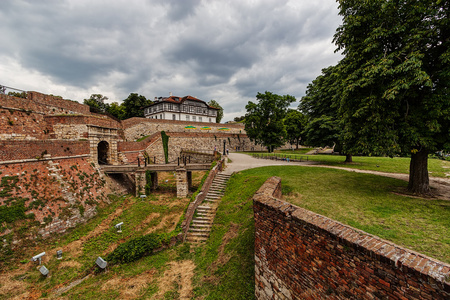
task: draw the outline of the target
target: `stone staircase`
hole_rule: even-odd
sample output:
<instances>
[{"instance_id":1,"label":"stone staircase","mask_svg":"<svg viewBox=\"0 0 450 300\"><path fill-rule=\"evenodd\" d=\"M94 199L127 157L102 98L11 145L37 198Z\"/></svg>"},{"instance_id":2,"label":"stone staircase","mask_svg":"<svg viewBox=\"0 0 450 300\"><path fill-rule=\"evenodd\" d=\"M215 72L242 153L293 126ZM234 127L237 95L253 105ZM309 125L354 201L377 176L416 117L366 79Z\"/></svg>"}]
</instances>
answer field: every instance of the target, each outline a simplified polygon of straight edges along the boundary
<instances>
[{"instance_id":1,"label":"stone staircase","mask_svg":"<svg viewBox=\"0 0 450 300\"><path fill-rule=\"evenodd\" d=\"M220 200L224 193L227 182L231 175L221 174L217 174L212 184L208 193L202 203L198 206L194 217L190 226L185 240L192 243L196 243L205 241L208 239L218 205Z\"/></svg>"}]
</instances>

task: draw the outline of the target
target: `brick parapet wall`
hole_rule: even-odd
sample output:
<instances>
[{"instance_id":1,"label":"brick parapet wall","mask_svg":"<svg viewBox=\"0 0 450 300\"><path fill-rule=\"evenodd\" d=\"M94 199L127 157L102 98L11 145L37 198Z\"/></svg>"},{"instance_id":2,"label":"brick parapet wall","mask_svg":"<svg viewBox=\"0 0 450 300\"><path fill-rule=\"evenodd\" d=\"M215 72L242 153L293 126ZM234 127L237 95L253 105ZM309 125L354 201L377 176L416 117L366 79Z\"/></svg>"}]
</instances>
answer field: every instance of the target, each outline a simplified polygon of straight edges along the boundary
<instances>
[{"instance_id":1,"label":"brick parapet wall","mask_svg":"<svg viewBox=\"0 0 450 300\"><path fill-rule=\"evenodd\" d=\"M0 162L5 161L42 158L46 154L56 157L74 156L81 155L88 155L90 152L89 145L89 141L72 141L50 140L34 140L32 141L0 141Z\"/></svg>"},{"instance_id":2,"label":"brick parapet wall","mask_svg":"<svg viewBox=\"0 0 450 300\"><path fill-rule=\"evenodd\" d=\"M21 109L40 113L49 114L73 113L84 114L89 114L89 106L73 101L69 100L65 100L60 98L49 95L42 94L37 92L27 92L27 99L1 94L0 95L0 104L2 107L9 108Z\"/></svg>"},{"instance_id":3,"label":"brick parapet wall","mask_svg":"<svg viewBox=\"0 0 450 300\"><path fill-rule=\"evenodd\" d=\"M48 116L43 117L49 125L89 125L101 127L106 128L117 129L121 129L121 123L112 119L104 116L98 115L69 115L59 116L52 115Z\"/></svg>"},{"instance_id":4,"label":"brick parapet wall","mask_svg":"<svg viewBox=\"0 0 450 300\"><path fill-rule=\"evenodd\" d=\"M271 178L262 186L254 196L255 233L255 295L259 299L450 299L450 265L428 257L424 255L399 246L390 242L278 199L280 186L277 182L281 182L280 178Z\"/></svg>"},{"instance_id":5,"label":"brick parapet wall","mask_svg":"<svg viewBox=\"0 0 450 300\"><path fill-rule=\"evenodd\" d=\"M30 100L44 106L48 106L50 107L57 108L71 112L85 114L89 114L90 109L88 105L81 104L75 101L62 99L61 98L32 91L27 93L27 100Z\"/></svg>"}]
</instances>

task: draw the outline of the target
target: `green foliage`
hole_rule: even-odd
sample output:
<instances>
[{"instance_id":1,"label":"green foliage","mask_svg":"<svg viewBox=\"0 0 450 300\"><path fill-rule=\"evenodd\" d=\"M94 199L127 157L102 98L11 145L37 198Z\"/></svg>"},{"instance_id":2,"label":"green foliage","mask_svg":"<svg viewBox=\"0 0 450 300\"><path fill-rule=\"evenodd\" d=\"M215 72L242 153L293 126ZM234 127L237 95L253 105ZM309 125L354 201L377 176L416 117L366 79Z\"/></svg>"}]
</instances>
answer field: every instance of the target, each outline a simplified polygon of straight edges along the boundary
<instances>
[{"instance_id":1,"label":"green foliage","mask_svg":"<svg viewBox=\"0 0 450 300\"><path fill-rule=\"evenodd\" d=\"M136 142L140 142L144 140L150 136L151 135L148 135L144 136L136 140Z\"/></svg>"},{"instance_id":2,"label":"green foliage","mask_svg":"<svg viewBox=\"0 0 450 300\"><path fill-rule=\"evenodd\" d=\"M162 240L161 236L155 233L151 233L128 241L119 245L115 250L106 257L106 261L113 263L128 263L139 259L152 253L153 250L160 247L162 245L161 240Z\"/></svg>"},{"instance_id":3,"label":"green foliage","mask_svg":"<svg viewBox=\"0 0 450 300\"><path fill-rule=\"evenodd\" d=\"M0 197L7 197L11 196L11 193L13 188L17 188L17 184L19 180L19 177L17 176L3 176L0 183L1 192L0 190Z\"/></svg>"},{"instance_id":4,"label":"green foliage","mask_svg":"<svg viewBox=\"0 0 450 300\"><path fill-rule=\"evenodd\" d=\"M152 104L152 101L146 99L145 96L139 95L136 93L130 93L130 95L125 99L124 99L122 104L124 108L125 114L125 118L138 117L144 117L144 112L143 108Z\"/></svg>"},{"instance_id":5,"label":"green foliage","mask_svg":"<svg viewBox=\"0 0 450 300\"><path fill-rule=\"evenodd\" d=\"M211 100L207 103L210 107L217 108L218 108L216 119L216 123L220 123L221 119L222 120L224 113L223 114L223 109L220 105L216 100Z\"/></svg>"},{"instance_id":6,"label":"green foliage","mask_svg":"<svg viewBox=\"0 0 450 300\"><path fill-rule=\"evenodd\" d=\"M161 131L161 135L163 147L164 152L165 162L167 165L169 162L169 153L168 146L169 136L164 132L166 131Z\"/></svg>"},{"instance_id":7,"label":"green foliage","mask_svg":"<svg viewBox=\"0 0 450 300\"><path fill-rule=\"evenodd\" d=\"M22 98L26 99L27 97L27 96L26 92L8 92L9 97L10 96L19 97L17 98Z\"/></svg>"},{"instance_id":8,"label":"green foliage","mask_svg":"<svg viewBox=\"0 0 450 300\"><path fill-rule=\"evenodd\" d=\"M318 99L326 99L329 107L337 110L337 119L339 138L345 152L372 155L384 155L411 154L410 182L408 187L411 192L421 194L430 192L426 160L427 154L431 152L450 149L450 102L447 97L450 86L450 40L448 36L450 6L447 1L426 0L418 2L414 0L398 1L363 1L343 0L338 3L343 22L336 32L334 40L344 57L337 66L328 69L326 75L316 80L322 80L313 94Z\"/></svg>"},{"instance_id":9,"label":"green foliage","mask_svg":"<svg viewBox=\"0 0 450 300\"><path fill-rule=\"evenodd\" d=\"M307 122L305 117L302 113L297 110L289 109L286 116L284 120L284 124L286 128L287 140L292 144L296 144L296 148L298 149L299 144L302 139L302 134Z\"/></svg>"},{"instance_id":10,"label":"green foliage","mask_svg":"<svg viewBox=\"0 0 450 300\"><path fill-rule=\"evenodd\" d=\"M120 120L122 120L126 118L126 109L122 104L118 104L118 102L114 102L110 104L107 110L108 114L109 113L115 117Z\"/></svg>"},{"instance_id":11,"label":"green foliage","mask_svg":"<svg viewBox=\"0 0 450 300\"><path fill-rule=\"evenodd\" d=\"M241 116L239 117L235 117L234 120L235 122L240 123L244 122L245 118L245 116Z\"/></svg>"},{"instance_id":12,"label":"green foliage","mask_svg":"<svg viewBox=\"0 0 450 300\"><path fill-rule=\"evenodd\" d=\"M15 200L9 205L4 205L0 206L0 224L5 223L3 222L10 223L11 223L17 220L19 220L26 219L25 210L26 212L25 204L25 200L27 199L19 198Z\"/></svg>"},{"instance_id":13,"label":"green foliage","mask_svg":"<svg viewBox=\"0 0 450 300\"><path fill-rule=\"evenodd\" d=\"M155 173L154 171L146 170L146 171L145 175L146 179L145 191L146 195L150 195L153 187L151 176Z\"/></svg>"},{"instance_id":14,"label":"green foliage","mask_svg":"<svg viewBox=\"0 0 450 300\"><path fill-rule=\"evenodd\" d=\"M323 147L337 145L336 151L340 151L341 145L340 137L341 129L338 112L339 99L337 98L339 94L339 80L338 67L329 67L322 70L322 74L315 79L307 88L306 95L302 98L299 106L299 110L304 113L308 120L303 132L305 140L304 144Z\"/></svg>"},{"instance_id":15,"label":"green foliage","mask_svg":"<svg viewBox=\"0 0 450 300\"><path fill-rule=\"evenodd\" d=\"M246 107L247 112L245 116L245 129L249 138L256 143L267 147L269 152L272 152L274 148L278 147L284 144L284 140L286 136L286 130L284 126L283 120L285 117L290 103L295 102L295 97L288 95L280 96L267 91L263 94L259 92L256 96L258 103L254 103L249 101Z\"/></svg>"},{"instance_id":16,"label":"green foliage","mask_svg":"<svg viewBox=\"0 0 450 300\"><path fill-rule=\"evenodd\" d=\"M83 104L87 105L90 107L90 111L92 112L99 113L103 113L108 111L109 106L105 101L109 98L100 94L92 94L89 99L84 99Z\"/></svg>"}]
</instances>

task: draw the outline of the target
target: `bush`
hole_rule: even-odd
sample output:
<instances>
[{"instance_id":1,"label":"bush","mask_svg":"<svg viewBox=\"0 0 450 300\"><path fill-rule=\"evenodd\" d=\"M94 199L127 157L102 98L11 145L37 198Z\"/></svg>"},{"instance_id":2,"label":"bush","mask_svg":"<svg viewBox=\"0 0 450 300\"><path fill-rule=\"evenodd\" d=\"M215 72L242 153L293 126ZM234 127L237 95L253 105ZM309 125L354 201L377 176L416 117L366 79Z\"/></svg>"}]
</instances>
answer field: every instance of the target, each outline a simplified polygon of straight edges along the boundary
<instances>
[{"instance_id":1,"label":"bush","mask_svg":"<svg viewBox=\"0 0 450 300\"><path fill-rule=\"evenodd\" d=\"M128 241L120 245L111 253L107 256L106 261L113 263L127 263L135 261L143 257L151 254L154 249L161 247L162 243L162 237L156 233L152 233Z\"/></svg>"}]
</instances>

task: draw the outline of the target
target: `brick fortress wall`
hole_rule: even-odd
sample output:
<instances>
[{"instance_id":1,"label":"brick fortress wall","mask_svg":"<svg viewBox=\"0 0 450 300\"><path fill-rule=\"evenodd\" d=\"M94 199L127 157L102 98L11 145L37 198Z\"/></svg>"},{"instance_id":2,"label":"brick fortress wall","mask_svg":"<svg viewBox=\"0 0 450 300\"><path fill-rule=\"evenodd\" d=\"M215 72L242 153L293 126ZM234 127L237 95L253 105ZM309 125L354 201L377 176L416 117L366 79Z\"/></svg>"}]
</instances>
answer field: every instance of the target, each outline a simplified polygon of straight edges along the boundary
<instances>
[{"instance_id":1,"label":"brick fortress wall","mask_svg":"<svg viewBox=\"0 0 450 300\"><path fill-rule=\"evenodd\" d=\"M121 128L121 123L100 115L90 114L88 106L76 102L34 92L27 92L27 99L0 94L0 241L0 256L7 249L19 247L28 240L37 238L39 236L46 237L54 233L61 233L81 222L85 222L95 214L97 205L103 202L110 202L106 196L105 181L98 172L90 156L90 141L77 139L85 137L88 123L95 127L107 126L111 128ZM69 134L73 126L82 128L82 133ZM59 132L55 132L54 128L60 126Z\"/></svg>"},{"instance_id":2,"label":"brick fortress wall","mask_svg":"<svg viewBox=\"0 0 450 300\"><path fill-rule=\"evenodd\" d=\"M254 197L255 237L255 293L257 299L435 299L450 299L450 265L444 263L407 249L307 210L295 206L280 200L281 180L272 176L257 192Z\"/></svg>"}]
</instances>

